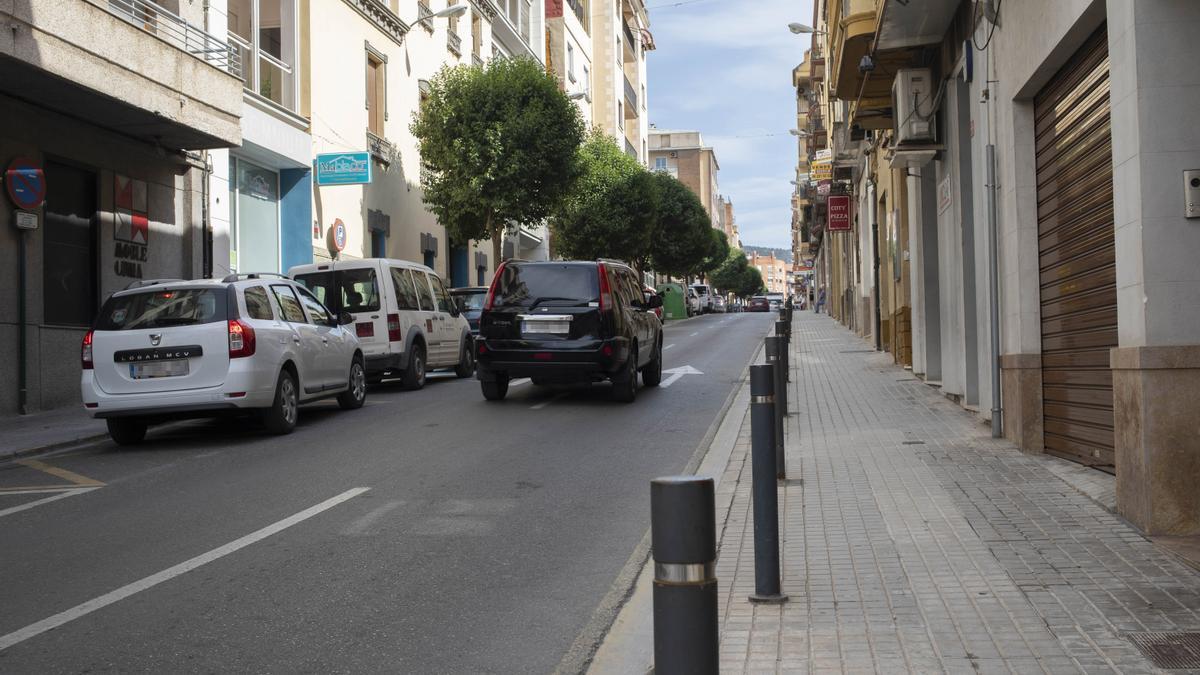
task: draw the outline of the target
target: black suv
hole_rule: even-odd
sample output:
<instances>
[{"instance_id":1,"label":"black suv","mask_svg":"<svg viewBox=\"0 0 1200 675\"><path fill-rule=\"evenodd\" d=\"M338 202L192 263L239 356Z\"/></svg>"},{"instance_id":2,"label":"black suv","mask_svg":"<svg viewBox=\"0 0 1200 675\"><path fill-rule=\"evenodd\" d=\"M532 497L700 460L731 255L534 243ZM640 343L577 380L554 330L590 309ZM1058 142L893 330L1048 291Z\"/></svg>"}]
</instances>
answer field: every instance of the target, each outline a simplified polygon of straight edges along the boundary
<instances>
[{"instance_id":1,"label":"black suv","mask_svg":"<svg viewBox=\"0 0 1200 675\"><path fill-rule=\"evenodd\" d=\"M476 345L478 376L486 400L503 400L511 378L530 377L535 385L612 380L614 400L629 402L635 400L639 370L645 386L658 386L662 371L662 324L652 310L663 303L660 296L645 292L634 271L623 263L612 261L578 262L528 262L511 260L504 263L494 277L480 317L480 327Z\"/></svg>"}]
</instances>

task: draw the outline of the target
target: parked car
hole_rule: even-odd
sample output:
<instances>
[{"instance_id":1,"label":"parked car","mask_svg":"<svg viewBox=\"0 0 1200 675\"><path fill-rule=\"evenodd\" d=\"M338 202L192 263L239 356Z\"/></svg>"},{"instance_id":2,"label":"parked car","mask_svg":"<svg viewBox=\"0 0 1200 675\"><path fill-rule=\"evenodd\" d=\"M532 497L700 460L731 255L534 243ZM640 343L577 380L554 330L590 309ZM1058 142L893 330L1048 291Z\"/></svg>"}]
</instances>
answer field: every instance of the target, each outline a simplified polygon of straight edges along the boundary
<instances>
[{"instance_id":1,"label":"parked car","mask_svg":"<svg viewBox=\"0 0 1200 675\"><path fill-rule=\"evenodd\" d=\"M459 310L468 323L472 336L478 335L479 317L488 291L488 287L462 287L450 289L450 295L457 305Z\"/></svg>"},{"instance_id":2,"label":"parked car","mask_svg":"<svg viewBox=\"0 0 1200 675\"><path fill-rule=\"evenodd\" d=\"M726 313L727 310L725 298L720 295L714 295L712 298L712 311L716 313Z\"/></svg>"},{"instance_id":3,"label":"parked car","mask_svg":"<svg viewBox=\"0 0 1200 675\"><path fill-rule=\"evenodd\" d=\"M744 311L749 312L767 312L771 311L770 302L766 296L753 296L747 303Z\"/></svg>"},{"instance_id":4,"label":"parked car","mask_svg":"<svg viewBox=\"0 0 1200 675\"><path fill-rule=\"evenodd\" d=\"M301 285L279 275L243 274L216 280L160 280L137 282L107 299L81 345L81 394L85 408L93 417L106 419L110 436L120 445L141 443L150 423L163 420L237 413L259 413L269 431L286 435L295 428L300 404L335 396L343 410L362 407L366 394L365 358L354 333L344 327L353 320L348 313L334 314Z\"/></svg>"},{"instance_id":5,"label":"parked car","mask_svg":"<svg viewBox=\"0 0 1200 675\"><path fill-rule=\"evenodd\" d=\"M289 270L289 276L305 286L336 312L347 311L354 317L354 329L365 357L368 383L377 383L387 376L399 376L405 389L415 390L424 386L428 369L452 368L459 377L469 377L474 371L474 355L469 324L451 298L441 279L433 270L413 262L390 259L363 259L296 266Z\"/></svg>"},{"instance_id":6,"label":"parked car","mask_svg":"<svg viewBox=\"0 0 1200 675\"><path fill-rule=\"evenodd\" d=\"M699 313L708 313L713 311L713 294L710 286L706 284L698 283L691 286L698 297L698 301Z\"/></svg>"},{"instance_id":7,"label":"parked car","mask_svg":"<svg viewBox=\"0 0 1200 675\"><path fill-rule=\"evenodd\" d=\"M477 342L478 376L486 400L503 400L511 378L531 377L535 384L612 381L614 399L628 403L635 400L639 373L645 386L658 386L662 372L662 324L652 310L663 303L659 294L646 294L634 271L623 263L607 261L532 262L506 261L496 273L483 308Z\"/></svg>"},{"instance_id":8,"label":"parked car","mask_svg":"<svg viewBox=\"0 0 1200 675\"><path fill-rule=\"evenodd\" d=\"M783 306L784 300L784 295L780 293L768 293L766 297L769 303L769 311L778 311Z\"/></svg>"},{"instance_id":9,"label":"parked car","mask_svg":"<svg viewBox=\"0 0 1200 675\"><path fill-rule=\"evenodd\" d=\"M664 308L661 296L660 295L658 304L653 309L653 311L660 321L662 321ZM651 286L646 285L642 288L647 295L647 299L652 295L659 295L658 291Z\"/></svg>"},{"instance_id":10,"label":"parked car","mask_svg":"<svg viewBox=\"0 0 1200 675\"><path fill-rule=\"evenodd\" d=\"M691 317L702 313L702 306L698 294L694 288L689 287L687 290L688 298L688 316Z\"/></svg>"}]
</instances>

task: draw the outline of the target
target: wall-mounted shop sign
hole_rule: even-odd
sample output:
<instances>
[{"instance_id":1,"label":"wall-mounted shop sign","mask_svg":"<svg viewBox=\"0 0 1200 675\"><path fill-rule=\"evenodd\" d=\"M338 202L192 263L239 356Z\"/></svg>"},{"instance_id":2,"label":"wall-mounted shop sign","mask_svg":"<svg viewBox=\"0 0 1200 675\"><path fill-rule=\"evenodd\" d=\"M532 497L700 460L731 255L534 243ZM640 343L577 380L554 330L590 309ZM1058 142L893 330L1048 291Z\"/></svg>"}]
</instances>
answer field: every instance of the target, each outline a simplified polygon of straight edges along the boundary
<instances>
[{"instance_id":1,"label":"wall-mounted shop sign","mask_svg":"<svg viewBox=\"0 0 1200 675\"><path fill-rule=\"evenodd\" d=\"M828 197L827 207L828 213L828 221L827 230L832 232L835 231L851 231L851 203L850 196L846 195L832 195Z\"/></svg>"},{"instance_id":2,"label":"wall-mounted shop sign","mask_svg":"<svg viewBox=\"0 0 1200 675\"><path fill-rule=\"evenodd\" d=\"M369 152L356 152L321 154L317 155L315 162L315 178L317 186L337 185L368 184L372 182L372 164Z\"/></svg>"}]
</instances>

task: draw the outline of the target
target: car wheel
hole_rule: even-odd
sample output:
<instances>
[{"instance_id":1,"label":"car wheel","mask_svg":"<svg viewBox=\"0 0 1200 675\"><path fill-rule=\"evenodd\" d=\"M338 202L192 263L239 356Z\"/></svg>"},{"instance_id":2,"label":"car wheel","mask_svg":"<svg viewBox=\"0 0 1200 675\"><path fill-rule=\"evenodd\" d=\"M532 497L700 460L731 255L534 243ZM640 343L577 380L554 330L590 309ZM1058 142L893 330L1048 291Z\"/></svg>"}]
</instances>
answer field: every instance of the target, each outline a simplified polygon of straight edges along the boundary
<instances>
[{"instance_id":1,"label":"car wheel","mask_svg":"<svg viewBox=\"0 0 1200 675\"><path fill-rule=\"evenodd\" d=\"M481 380L481 388L484 398L489 401L500 401L504 399L508 391L509 379L503 376L498 376L493 380Z\"/></svg>"},{"instance_id":2,"label":"car wheel","mask_svg":"<svg viewBox=\"0 0 1200 675\"><path fill-rule=\"evenodd\" d=\"M407 367L404 372L402 378L402 384L404 389L409 390L418 390L424 387L426 376L426 354L424 346L420 344L414 344L409 358Z\"/></svg>"},{"instance_id":3,"label":"car wheel","mask_svg":"<svg viewBox=\"0 0 1200 675\"><path fill-rule=\"evenodd\" d=\"M662 365L663 357L661 344L661 340L659 344L655 349L655 353L650 363L647 364L642 371L642 380L644 385L648 387L656 387L660 384L662 377Z\"/></svg>"},{"instance_id":4,"label":"car wheel","mask_svg":"<svg viewBox=\"0 0 1200 675\"><path fill-rule=\"evenodd\" d=\"M473 348L470 339L463 339L459 362L455 369L455 373L458 378L467 378L474 374L475 368L475 357Z\"/></svg>"},{"instance_id":5,"label":"car wheel","mask_svg":"<svg viewBox=\"0 0 1200 675\"><path fill-rule=\"evenodd\" d=\"M122 446L137 445L143 441L147 431L148 425L144 420L136 418L116 418L106 420L108 432L113 441Z\"/></svg>"},{"instance_id":6,"label":"car wheel","mask_svg":"<svg viewBox=\"0 0 1200 675\"><path fill-rule=\"evenodd\" d=\"M277 383L274 400L272 406L264 411L263 421L268 431L274 434L282 435L291 433L295 428L298 417L298 390L295 378L289 371L285 370L280 373Z\"/></svg>"},{"instance_id":7,"label":"car wheel","mask_svg":"<svg viewBox=\"0 0 1200 675\"><path fill-rule=\"evenodd\" d=\"M364 367L361 360L356 357L352 362L349 374L347 390L337 397L338 404L344 410L349 410L361 408L365 401L367 384Z\"/></svg>"},{"instance_id":8,"label":"car wheel","mask_svg":"<svg viewBox=\"0 0 1200 675\"><path fill-rule=\"evenodd\" d=\"M536 386L550 386L550 383L547 379L538 377L531 377L531 383Z\"/></svg>"},{"instance_id":9,"label":"car wheel","mask_svg":"<svg viewBox=\"0 0 1200 675\"><path fill-rule=\"evenodd\" d=\"M631 352L623 373L613 379L612 398L619 402L630 403L635 400L638 383L637 356L636 346Z\"/></svg>"}]
</instances>

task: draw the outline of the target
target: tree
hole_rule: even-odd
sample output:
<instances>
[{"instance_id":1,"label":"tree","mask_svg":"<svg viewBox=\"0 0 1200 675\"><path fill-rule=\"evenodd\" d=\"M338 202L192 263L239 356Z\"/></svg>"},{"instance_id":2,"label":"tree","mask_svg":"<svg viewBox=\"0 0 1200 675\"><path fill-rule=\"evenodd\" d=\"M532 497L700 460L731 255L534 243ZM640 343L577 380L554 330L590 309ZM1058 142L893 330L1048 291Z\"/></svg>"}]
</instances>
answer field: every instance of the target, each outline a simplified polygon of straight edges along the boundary
<instances>
[{"instance_id":1,"label":"tree","mask_svg":"<svg viewBox=\"0 0 1200 675\"><path fill-rule=\"evenodd\" d=\"M743 251L737 248L732 248L728 251L725 261L715 270L710 274L710 280L713 286L721 290L734 293L739 295L745 276L744 270L749 266Z\"/></svg>"},{"instance_id":2,"label":"tree","mask_svg":"<svg viewBox=\"0 0 1200 675\"><path fill-rule=\"evenodd\" d=\"M747 265L742 273L739 288L737 294L741 297L746 297L763 294L766 290L761 273L757 268Z\"/></svg>"},{"instance_id":3,"label":"tree","mask_svg":"<svg viewBox=\"0 0 1200 675\"><path fill-rule=\"evenodd\" d=\"M560 91L557 81L531 58L494 59L485 66L446 66L431 80L429 97L415 116L411 126L424 167L421 180L425 202L447 230L452 241L491 239L495 263L501 261L502 237L508 228L524 222L536 222L550 215L570 189L576 170L576 151L583 138L583 124L576 106Z\"/></svg>"},{"instance_id":4,"label":"tree","mask_svg":"<svg viewBox=\"0 0 1200 675\"><path fill-rule=\"evenodd\" d=\"M666 173L654 173L653 179L658 195L658 207L654 221L654 229L649 246L649 262L655 271L675 277L683 277L692 272L710 251L712 245L710 219L698 197L683 183Z\"/></svg>"},{"instance_id":5,"label":"tree","mask_svg":"<svg viewBox=\"0 0 1200 675\"><path fill-rule=\"evenodd\" d=\"M647 263L658 200L655 179L633 158L620 149L613 138L596 129L578 150L578 176L568 197L563 200L551 224L557 249L564 257L582 259L609 257L628 261L641 272Z\"/></svg>"},{"instance_id":6,"label":"tree","mask_svg":"<svg viewBox=\"0 0 1200 675\"><path fill-rule=\"evenodd\" d=\"M704 256L698 261L695 270L697 275L703 279L727 260L730 250L727 236L723 231L709 227L707 221L705 225L708 230L705 234L707 239Z\"/></svg>"}]
</instances>

